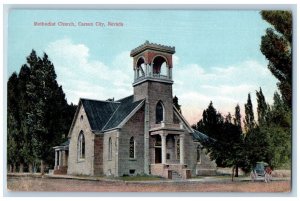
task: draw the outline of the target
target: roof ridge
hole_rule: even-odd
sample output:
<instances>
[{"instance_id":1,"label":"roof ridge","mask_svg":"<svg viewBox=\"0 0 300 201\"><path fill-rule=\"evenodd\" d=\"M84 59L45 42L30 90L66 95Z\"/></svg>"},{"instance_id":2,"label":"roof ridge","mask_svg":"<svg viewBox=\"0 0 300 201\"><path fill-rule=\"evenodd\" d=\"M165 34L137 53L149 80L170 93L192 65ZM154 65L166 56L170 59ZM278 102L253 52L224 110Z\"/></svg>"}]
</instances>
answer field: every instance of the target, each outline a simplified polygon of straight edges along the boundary
<instances>
[{"instance_id":1,"label":"roof ridge","mask_svg":"<svg viewBox=\"0 0 300 201\"><path fill-rule=\"evenodd\" d=\"M130 112L129 114L124 117L124 118L119 124L112 128L106 129L104 128L106 127L103 127L104 129L101 130L104 131L113 129L118 128L118 127L122 122L123 121L137 108L145 101L145 99L141 99L141 100L135 102L135 103L139 102ZM106 123L108 124L110 121L110 120ZM120 108L118 107L116 111ZM115 114L111 115L114 116L114 115Z\"/></svg>"},{"instance_id":2,"label":"roof ridge","mask_svg":"<svg viewBox=\"0 0 300 201\"><path fill-rule=\"evenodd\" d=\"M119 104L115 111L114 111L106 123L101 129L102 132L106 126L110 121L114 115L118 110L120 108L121 104Z\"/></svg>"},{"instance_id":3,"label":"roof ridge","mask_svg":"<svg viewBox=\"0 0 300 201\"><path fill-rule=\"evenodd\" d=\"M85 100L92 101L103 102L116 103L121 103L118 101L114 101L100 100L93 99L85 98L80 98L80 100Z\"/></svg>"},{"instance_id":4,"label":"roof ridge","mask_svg":"<svg viewBox=\"0 0 300 201\"><path fill-rule=\"evenodd\" d=\"M116 102L122 101L123 100L132 96L135 96L133 94L128 96L127 96L123 98L117 100Z\"/></svg>"}]
</instances>

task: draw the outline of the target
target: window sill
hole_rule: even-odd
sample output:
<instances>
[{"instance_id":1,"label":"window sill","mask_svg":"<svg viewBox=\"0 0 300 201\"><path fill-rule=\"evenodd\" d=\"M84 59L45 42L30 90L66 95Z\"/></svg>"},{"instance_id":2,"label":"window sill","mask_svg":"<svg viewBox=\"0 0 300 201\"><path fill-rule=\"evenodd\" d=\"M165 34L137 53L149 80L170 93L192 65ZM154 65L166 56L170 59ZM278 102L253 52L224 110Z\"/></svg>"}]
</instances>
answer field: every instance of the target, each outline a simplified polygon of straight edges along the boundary
<instances>
[{"instance_id":1,"label":"window sill","mask_svg":"<svg viewBox=\"0 0 300 201\"><path fill-rule=\"evenodd\" d=\"M137 159L135 158L129 158L129 161L137 161Z\"/></svg>"},{"instance_id":2,"label":"window sill","mask_svg":"<svg viewBox=\"0 0 300 201\"><path fill-rule=\"evenodd\" d=\"M85 162L85 159L78 159L77 163L80 163Z\"/></svg>"}]
</instances>

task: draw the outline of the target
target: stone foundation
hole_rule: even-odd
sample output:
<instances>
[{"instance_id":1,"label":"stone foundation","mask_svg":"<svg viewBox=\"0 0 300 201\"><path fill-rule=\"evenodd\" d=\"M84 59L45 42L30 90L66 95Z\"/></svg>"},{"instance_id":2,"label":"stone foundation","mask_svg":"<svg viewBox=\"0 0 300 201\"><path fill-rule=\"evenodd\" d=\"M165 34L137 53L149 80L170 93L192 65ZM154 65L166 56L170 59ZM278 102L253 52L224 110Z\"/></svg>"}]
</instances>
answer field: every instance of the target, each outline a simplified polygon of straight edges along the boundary
<instances>
[{"instance_id":1,"label":"stone foundation","mask_svg":"<svg viewBox=\"0 0 300 201\"><path fill-rule=\"evenodd\" d=\"M54 168L53 174L60 175L68 174L67 173L68 166L58 166L55 170Z\"/></svg>"}]
</instances>

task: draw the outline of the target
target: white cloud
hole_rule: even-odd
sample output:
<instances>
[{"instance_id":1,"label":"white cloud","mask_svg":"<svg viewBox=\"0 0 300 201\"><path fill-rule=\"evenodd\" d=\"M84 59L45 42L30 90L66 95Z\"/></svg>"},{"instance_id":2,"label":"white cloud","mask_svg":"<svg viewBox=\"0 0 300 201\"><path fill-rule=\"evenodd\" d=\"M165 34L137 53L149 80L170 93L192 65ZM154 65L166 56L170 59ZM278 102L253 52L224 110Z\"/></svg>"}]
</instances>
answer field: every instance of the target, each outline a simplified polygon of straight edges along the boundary
<instances>
[{"instance_id":1,"label":"white cloud","mask_svg":"<svg viewBox=\"0 0 300 201\"><path fill-rule=\"evenodd\" d=\"M89 48L83 44L77 44L65 37L65 39L55 41L50 43L46 49L47 52L56 69L58 82L62 85L69 103L70 102L77 103L80 97L105 100L114 97L117 99L130 95L129 91L132 91L131 86L131 82L130 69L131 71L130 62L129 51L123 52L116 56L111 67L101 61L90 59Z\"/></svg>"},{"instance_id":2,"label":"white cloud","mask_svg":"<svg viewBox=\"0 0 300 201\"><path fill-rule=\"evenodd\" d=\"M261 87L268 102L272 103L273 94L277 88L276 87L276 80L269 71L266 64L262 64L254 60L249 60L241 63L223 67L219 67L205 68L197 64L182 65L179 63L174 68L174 94L178 96L184 114L188 121L193 124L202 118L202 113L204 109L206 109L210 101L213 101L214 107L223 114L225 115L229 112L234 115L234 109L237 104L239 104L241 108L241 112L244 113L244 105L247 99L247 94L250 93L251 95L254 111L256 114L256 98L255 91Z\"/></svg>"},{"instance_id":3,"label":"white cloud","mask_svg":"<svg viewBox=\"0 0 300 201\"><path fill-rule=\"evenodd\" d=\"M210 101L212 101L216 109L225 115L229 112L234 113L235 106L239 103L243 114L247 95L250 91L252 98L252 103L256 109L256 103L255 90L262 88L268 102L271 102L273 94L276 89L276 81L267 68L266 64L262 64L254 60L245 61L241 63L223 67L215 67L209 68L193 63L182 65L179 57L174 54L173 59L174 66L173 71L174 86L173 84L173 94L177 96L182 107L183 114L191 124L196 123L202 116L203 109L206 109ZM54 64L56 69L58 81L62 85L69 103L72 102L77 104L80 97L104 100L114 97L117 99L130 95L133 91L132 86L133 77L132 62L129 51L121 52L115 56L111 64L107 64L99 60L94 60L90 58L90 50L86 45L73 42L72 40L66 38L64 39L51 42L45 50Z\"/></svg>"}]
</instances>

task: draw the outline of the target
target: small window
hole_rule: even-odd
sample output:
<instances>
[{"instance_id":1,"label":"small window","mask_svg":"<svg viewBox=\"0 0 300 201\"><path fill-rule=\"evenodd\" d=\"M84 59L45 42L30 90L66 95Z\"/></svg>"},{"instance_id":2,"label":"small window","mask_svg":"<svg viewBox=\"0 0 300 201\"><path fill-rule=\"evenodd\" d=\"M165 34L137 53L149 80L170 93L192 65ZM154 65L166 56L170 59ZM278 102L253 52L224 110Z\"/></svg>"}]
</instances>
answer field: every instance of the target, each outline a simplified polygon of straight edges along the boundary
<instances>
[{"instance_id":1,"label":"small window","mask_svg":"<svg viewBox=\"0 0 300 201\"><path fill-rule=\"evenodd\" d=\"M83 115L80 116L80 121L83 121Z\"/></svg>"},{"instance_id":2,"label":"small window","mask_svg":"<svg viewBox=\"0 0 300 201\"><path fill-rule=\"evenodd\" d=\"M84 159L85 157L85 139L83 131L81 131L78 137L78 142L77 146L78 150L78 159Z\"/></svg>"},{"instance_id":3,"label":"small window","mask_svg":"<svg viewBox=\"0 0 300 201\"><path fill-rule=\"evenodd\" d=\"M129 157L131 158L135 158L135 144L134 137L132 137L130 138L129 147Z\"/></svg>"},{"instance_id":4,"label":"small window","mask_svg":"<svg viewBox=\"0 0 300 201\"><path fill-rule=\"evenodd\" d=\"M113 139L109 138L108 145L108 160L112 160L112 140Z\"/></svg>"},{"instance_id":5,"label":"small window","mask_svg":"<svg viewBox=\"0 0 300 201\"><path fill-rule=\"evenodd\" d=\"M130 175L133 175L135 173L135 169L130 169L129 172Z\"/></svg>"},{"instance_id":6,"label":"small window","mask_svg":"<svg viewBox=\"0 0 300 201\"><path fill-rule=\"evenodd\" d=\"M166 155L166 159L170 159L170 153L167 153Z\"/></svg>"}]
</instances>

